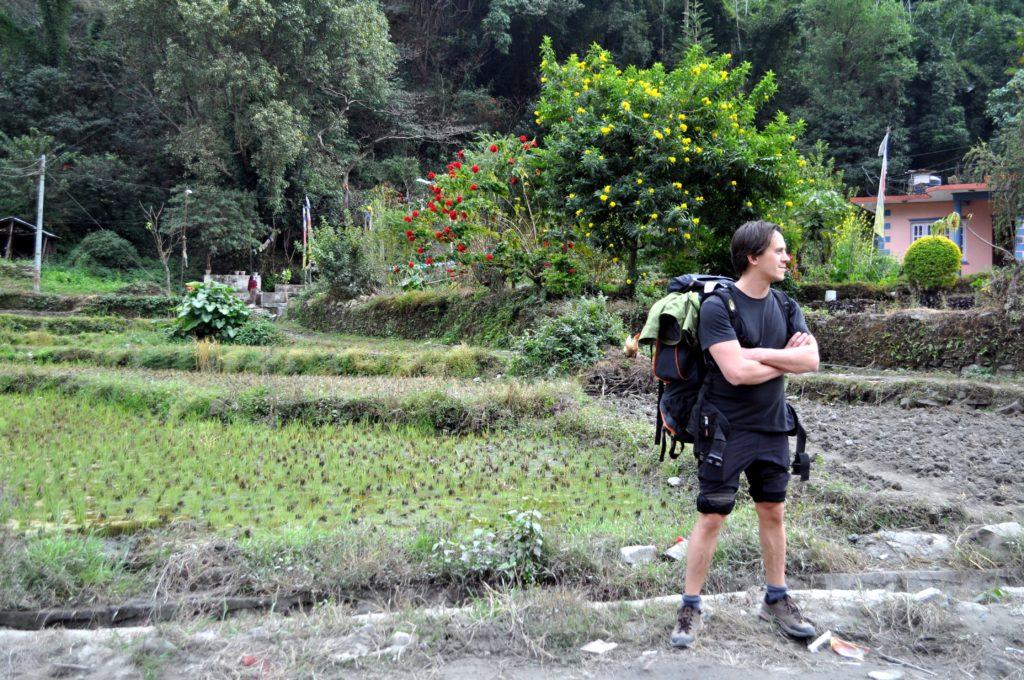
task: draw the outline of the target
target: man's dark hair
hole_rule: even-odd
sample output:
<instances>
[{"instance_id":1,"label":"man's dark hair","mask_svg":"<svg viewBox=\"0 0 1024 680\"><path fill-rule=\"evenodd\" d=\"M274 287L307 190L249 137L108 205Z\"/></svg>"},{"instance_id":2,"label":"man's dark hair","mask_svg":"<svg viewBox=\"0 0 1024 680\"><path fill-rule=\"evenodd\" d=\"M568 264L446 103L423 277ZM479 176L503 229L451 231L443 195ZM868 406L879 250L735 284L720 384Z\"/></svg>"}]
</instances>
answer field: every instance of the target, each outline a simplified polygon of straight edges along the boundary
<instances>
[{"instance_id":1,"label":"man's dark hair","mask_svg":"<svg viewBox=\"0 0 1024 680\"><path fill-rule=\"evenodd\" d=\"M748 255L761 256L771 244L773 232L782 232L778 225L767 221L757 220L759 221L749 221L741 225L733 235L731 243L731 257L734 268L739 276L749 267Z\"/></svg>"}]
</instances>

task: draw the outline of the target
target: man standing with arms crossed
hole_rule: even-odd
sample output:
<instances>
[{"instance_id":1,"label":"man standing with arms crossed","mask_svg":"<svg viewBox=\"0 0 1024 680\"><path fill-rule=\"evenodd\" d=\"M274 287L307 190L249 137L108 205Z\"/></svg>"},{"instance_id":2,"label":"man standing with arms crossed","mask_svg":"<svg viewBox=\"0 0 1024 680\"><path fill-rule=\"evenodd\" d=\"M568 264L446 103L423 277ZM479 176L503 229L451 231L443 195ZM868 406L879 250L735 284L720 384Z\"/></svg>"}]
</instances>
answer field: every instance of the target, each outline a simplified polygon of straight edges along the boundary
<instances>
[{"instance_id":1,"label":"man standing with arms crossed","mask_svg":"<svg viewBox=\"0 0 1024 680\"><path fill-rule=\"evenodd\" d=\"M684 595L671 638L673 647L691 647L702 626L700 594L708 572L721 527L734 506L740 475L745 471L759 521L759 533L766 580L766 593L759 617L774 622L791 637L810 638L816 633L787 592L785 573L786 545L784 510L791 461L787 433L793 431L796 424L786 402L784 374L817 371L819 361L818 346L795 302L773 292L770 284L784 280L789 259L783 235L776 224L758 221L744 223L731 238L731 259L740 278L728 293L735 306L732 316L725 300L717 295L708 296L701 305L699 329L700 348L710 355L704 400L697 405L701 422L728 434L721 458L702 454L699 469L698 519L689 538ZM697 441L698 453L706 451L707 440Z\"/></svg>"}]
</instances>

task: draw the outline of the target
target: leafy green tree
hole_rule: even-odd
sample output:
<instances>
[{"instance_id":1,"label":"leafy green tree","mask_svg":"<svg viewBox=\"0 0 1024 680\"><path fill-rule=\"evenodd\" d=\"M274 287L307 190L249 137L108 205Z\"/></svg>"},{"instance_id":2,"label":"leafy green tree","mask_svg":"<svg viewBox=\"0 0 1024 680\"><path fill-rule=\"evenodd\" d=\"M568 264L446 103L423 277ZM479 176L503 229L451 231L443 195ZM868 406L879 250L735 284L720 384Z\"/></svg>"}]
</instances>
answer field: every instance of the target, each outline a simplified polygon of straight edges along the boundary
<instances>
[{"instance_id":1,"label":"leafy green tree","mask_svg":"<svg viewBox=\"0 0 1024 680\"><path fill-rule=\"evenodd\" d=\"M254 196L250 193L208 185L195 185L188 190L180 186L168 203L162 228L185 234L187 238L193 238L192 244L197 241L201 252L205 254L206 270L212 270L213 259L230 260L235 256L251 253L259 244L263 228L258 218Z\"/></svg>"},{"instance_id":2,"label":"leafy green tree","mask_svg":"<svg viewBox=\"0 0 1024 680\"><path fill-rule=\"evenodd\" d=\"M903 5L895 0L805 0L800 7L802 30L795 58L783 81L786 101L791 102L790 114L806 121L808 138L826 141L837 166L850 181L861 181L872 190L876 188L879 162L876 153L888 125L892 127L889 156L889 176L896 176L908 168L906 119L908 108L907 85L918 70L911 54L912 34L908 15Z\"/></svg>"},{"instance_id":3,"label":"leafy green tree","mask_svg":"<svg viewBox=\"0 0 1024 680\"><path fill-rule=\"evenodd\" d=\"M973 140L990 137L992 129L983 112L991 92L1003 84L1015 57L1014 36L1024 25L1024 19L998 7L995 3L960 0L928 0L915 5L913 12L914 53L919 66L918 75L910 84L908 92L914 112L910 127L910 148L916 166L944 169L955 165Z\"/></svg>"},{"instance_id":4,"label":"leafy green tree","mask_svg":"<svg viewBox=\"0 0 1024 680\"><path fill-rule=\"evenodd\" d=\"M734 229L746 220L762 217L780 222L795 246L801 230L789 217L807 189L800 175L807 164L794 147L802 126L779 114L763 127L754 118L775 91L774 79L769 75L747 88L748 63L729 71L730 54L711 58L695 45L672 71L657 63L649 69L615 67L607 52L595 44L582 59L573 54L559 64L549 41L542 47L542 91L535 121L547 132L540 153L545 201L586 238L617 260L625 260L628 291L636 284L640 248L662 253L687 251L698 265L727 272L729 240Z\"/></svg>"},{"instance_id":5,"label":"leafy green tree","mask_svg":"<svg viewBox=\"0 0 1024 680\"><path fill-rule=\"evenodd\" d=\"M265 214L274 215L283 211L290 173L304 157L319 153L338 158L347 150L349 121L360 112L385 106L396 59L384 15L374 0L245 0L235 3L212 3L199 0L125 0L116 28L128 49L127 58L138 74L140 90L148 94L152 105L175 128L166 148L196 177L208 184L226 184L256 192Z\"/></svg>"}]
</instances>

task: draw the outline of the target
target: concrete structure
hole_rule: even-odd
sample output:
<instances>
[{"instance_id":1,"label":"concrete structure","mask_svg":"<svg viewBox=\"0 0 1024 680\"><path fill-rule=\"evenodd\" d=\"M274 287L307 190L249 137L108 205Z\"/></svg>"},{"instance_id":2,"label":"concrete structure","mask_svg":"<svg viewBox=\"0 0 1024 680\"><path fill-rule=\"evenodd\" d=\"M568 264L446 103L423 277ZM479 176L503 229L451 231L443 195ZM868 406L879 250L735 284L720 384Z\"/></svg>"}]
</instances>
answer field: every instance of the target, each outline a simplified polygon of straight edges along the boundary
<instances>
[{"instance_id":1,"label":"concrete structure","mask_svg":"<svg viewBox=\"0 0 1024 680\"><path fill-rule=\"evenodd\" d=\"M302 290L303 286L296 284L280 284L276 286L274 292L263 292L261 278L259 273L255 274L257 285L256 307L264 309L276 317L283 315L290 299L296 295ZM212 281L231 286L239 297L248 303L249 299L248 286L249 274L245 272L236 272L231 274L221 275L205 274L204 282Z\"/></svg>"},{"instance_id":2,"label":"concrete structure","mask_svg":"<svg viewBox=\"0 0 1024 680\"><path fill-rule=\"evenodd\" d=\"M993 230L991 209L987 183L953 184L935 184L935 176L918 172L923 181L915 185L914 193L903 195L887 195L884 200L885 218L885 250L900 260L916 238L929 235L932 223L954 212L961 215L962 227L951 237L963 251L962 274L966 275L991 269L993 262ZM874 214L876 208L876 197L858 197L850 201ZM1024 238L1023 228L1020 238Z\"/></svg>"}]
</instances>

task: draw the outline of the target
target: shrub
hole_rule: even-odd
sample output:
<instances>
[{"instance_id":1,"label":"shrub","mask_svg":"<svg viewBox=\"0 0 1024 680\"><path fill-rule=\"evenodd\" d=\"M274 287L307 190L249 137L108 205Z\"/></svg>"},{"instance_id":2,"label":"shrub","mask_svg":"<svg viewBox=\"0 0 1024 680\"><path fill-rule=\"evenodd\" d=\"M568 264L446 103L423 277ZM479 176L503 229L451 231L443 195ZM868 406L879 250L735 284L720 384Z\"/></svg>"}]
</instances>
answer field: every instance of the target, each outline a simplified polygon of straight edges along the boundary
<instances>
[{"instance_id":1,"label":"shrub","mask_svg":"<svg viewBox=\"0 0 1024 680\"><path fill-rule=\"evenodd\" d=\"M191 285L177 308L177 334L182 335L191 335L201 338L211 337L229 339L234 339L241 328L249 321L250 315L245 303L236 295L231 287L214 282Z\"/></svg>"},{"instance_id":2,"label":"shrub","mask_svg":"<svg viewBox=\"0 0 1024 680\"><path fill-rule=\"evenodd\" d=\"M335 226L323 221L310 247L310 260L316 266L321 281L327 285L332 294L340 298L353 298L372 291L377 283L371 266L362 250L361 244L349 228ZM291 274L286 270L282 274L282 282L288 281L284 274Z\"/></svg>"},{"instance_id":3,"label":"shrub","mask_svg":"<svg viewBox=\"0 0 1024 680\"><path fill-rule=\"evenodd\" d=\"M847 215L828 236L828 259L824 267L811 267L808 273L811 278L824 279L833 283L853 282L872 283L892 282L899 274L899 262L893 257L879 252L874 246L871 228L863 216L852 213Z\"/></svg>"},{"instance_id":4,"label":"shrub","mask_svg":"<svg viewBox=\"0 0 1024 680\"><path fill-rule=\"evenodd\" d=\"M233 339L234 343L238 344L258 346L268 346L281 344L285 337L272 321L263 317L254 317L242 326Z\"/></svg>"},{"instance_id":5,"label":"shrub","mask_svg":"<svg viewBox=\"0 0 1024 680\"><path fill-rule=\"evenodd\" d=\"M905 254L903 266L906 277L914 285L924 290L933 290L954 285L961 268L962 253L956 244L944 236L927 236L914 241Z\"/></svg>"},{"instance_id":6,"label":"shrub","mask_svg":"<svg viewBox=\"0 0 1024 680\"><path fill-rule=\"evenodd\" d=\"M631 292L638 275L638 253L642 250L659 256L682 251L705 269L724 269L733 230L747 219L763 218L781 224L791 248L797 249L801 228L794 215L821 185L803 180L810 167L794 145L803 125L780 114L771 119L765 114L766 104L777 88L772 72L751 83L749 62L731 68L732 55L709 56L697 45L687 50L670 71L658 62L646 70L635 66L616 68L609 53L595 44L581 57L573 54L558 62L551 39L545 38L541 46L541 90L534 121L544 133L545 145L538 150L540 197L548 209L595 247L625 263L625 283Z\"/></svg>"},{"instance_id":7,"label":"shrub","mask_svg":"<svg viewBox=\"0 0 1024 680\"><path fill-rule=\"evenodd\" d=\"M551 375L574 370L593 364L602 358L605 345L619 343L626 332L620 318L608 310L605 297L599 296L594 298L583 298L569 302L567 312L543 322L534 333L528 333L521 337L515 345L520 355L513 360L512 372L522 374L540 374Z\"/></svg>"},{"instance_id":8,"label":"shrub","mask_svg":"<svg viewBox=\"0 0 1024 680\"><path fill-rule=\"evenodd\" d=\"M71 262L73 266L80 266L91 270L100 269L125 270L141 267L141 262L138 252L132 244L111 230L100 229L87 235L79 244L72 255Z\"/></svg>"},{"instance_id":9,"label":"shrub","mask_svg":"<svg viewBox=\"0 0 1024 680\"><path fill-rule=\"evenodd\" d=\"M544 567L545 555L543 529L539 522L543 517L537 510L525 511L508 511L503 516L504 524L496 532L480 528L474 530L467 541L457 542L443 540L433 545L433 551L439 558L446 571L458 578L497 579L505 583L533 583Z\"/></svg>"}]
</instances>

